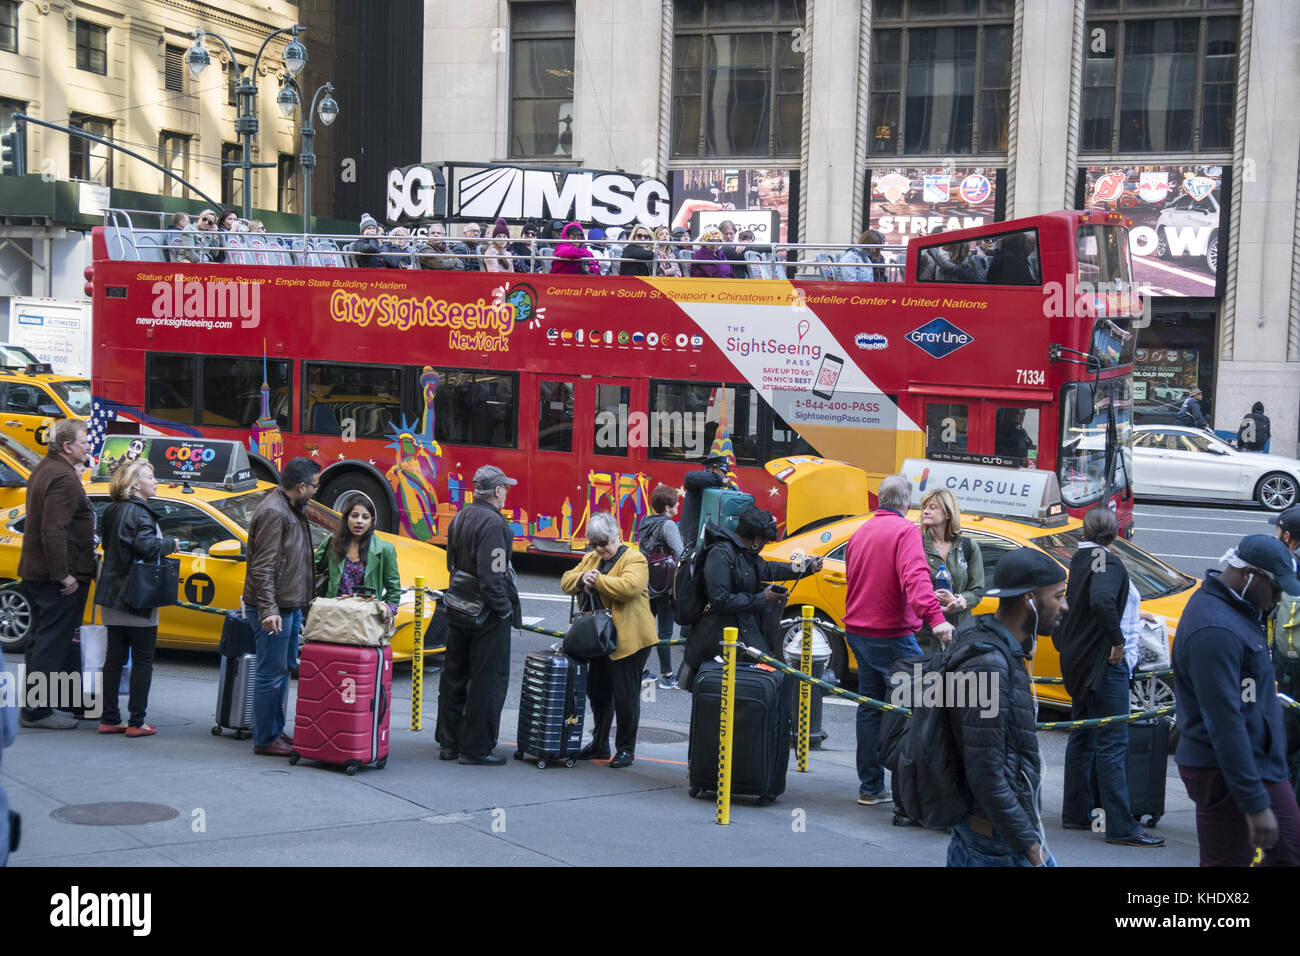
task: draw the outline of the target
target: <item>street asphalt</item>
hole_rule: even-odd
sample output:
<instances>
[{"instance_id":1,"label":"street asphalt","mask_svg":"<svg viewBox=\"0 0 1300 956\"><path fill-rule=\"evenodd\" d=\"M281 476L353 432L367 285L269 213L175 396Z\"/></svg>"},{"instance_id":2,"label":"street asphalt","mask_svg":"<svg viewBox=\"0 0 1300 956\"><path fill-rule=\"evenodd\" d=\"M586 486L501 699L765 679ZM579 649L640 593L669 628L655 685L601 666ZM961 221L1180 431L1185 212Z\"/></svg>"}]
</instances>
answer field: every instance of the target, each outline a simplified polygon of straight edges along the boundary
<instances>
[{"instance_id":1,"label":"street asphalt","mask_svg":"<svg viewBox=\"0 0 1300 956\"><path fill-rule=\"evenodd\" d=\"M10 865L59 867L356 865L513 866L521 865L684 866L717 865L941 866L948 841L943 833L891 825L892 807L857 805L853 705L828 700L823 725L830 736L799 774L792 757L786 794L767 808L737 797L728 827L716 825L714 801L688 797L686 769L690 698L685 692L647 687L642 697L642 735L633 767L614 771L601 761L540 770L531 762L510 760L500 768L439 762L433 733L438 672L425 672L423 731L411 731L410 667L398 666L394 682L391 755L384 770L366 768L350 778L334 767L253 755L251 742L211 735L217 673L217 655L161 650L151 691L149 719L160 732L143 739L98 736L90 720L74 731L24 730L4 755L1 779L24 822L23 843ZM1158 850L1110 846L1096 833L1060 829L1065 733L1040 734L1045 767L1043 814L1049 848L1063 866L1196 866L1194 813L1171 759L1167 767L1167 811L1153 831L1168 841ZM1139 504L1137 543L1197 577L1241 534L1270 530L1265 512ZM560 630L568 619L568 600L558 595L559 560L531 558L517 561L527 621ZM548 647L552 639L516 631L499 753L513 754L523 656ZM111 822L136 807L86 807L90 825L64 821L72 804L158 804L156 822Z\"/></svg>"}]
</instances>

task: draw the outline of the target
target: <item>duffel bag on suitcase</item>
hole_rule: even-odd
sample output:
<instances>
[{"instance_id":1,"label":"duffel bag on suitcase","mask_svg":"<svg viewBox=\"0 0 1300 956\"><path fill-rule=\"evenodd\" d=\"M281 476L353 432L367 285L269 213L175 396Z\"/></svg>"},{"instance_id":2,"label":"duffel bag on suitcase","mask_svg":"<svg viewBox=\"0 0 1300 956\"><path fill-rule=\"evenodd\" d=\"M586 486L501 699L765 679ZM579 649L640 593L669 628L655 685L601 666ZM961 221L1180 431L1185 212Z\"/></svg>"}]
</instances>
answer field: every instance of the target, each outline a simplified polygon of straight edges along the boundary
<instances>
[{"instance_id":1,"label":"duffel bag on suitcase","mask_svg":"<svg viewBox=\"0 0 1300 956\"><path fill-rule=\"evenodd\" d=\"M393 633L393 625L386 606L373 597L353 596L339 598L315 598L311 603L303 631L303 639L308 642L316 642L373 647L389 644Z\"/></svg>"},{"instance_id":2,"label":"duffel bag on suitcase","mask_svg":"<svg viewBox=\"0 0 1300 956\"><path fill-rule=\"evenodd\" d=\"M375 647L337 644L309 641L302 647L290 764L297 764L302 757L343 766L348 775L354 775L362 765L385 766L390 746L389 734L392 675L392 650L390 645Z\"/></svg>"},{"instance_id":3,"label":"duffel bag on suitcase","mask_svg":"<svg viewBox=\"0 0 1300 956\"><path fill-rule=\"evenodd\" d=\"M760 806L770 803L784 792L789 758L790 687L779 672L760 664L738 664L736 670L731 785L732 795L756 797ZM690 796L717 791L719 720L720 716L722 665L714 660L700 666L693 685L688 762Z\"/></svg>"}]
</instances>

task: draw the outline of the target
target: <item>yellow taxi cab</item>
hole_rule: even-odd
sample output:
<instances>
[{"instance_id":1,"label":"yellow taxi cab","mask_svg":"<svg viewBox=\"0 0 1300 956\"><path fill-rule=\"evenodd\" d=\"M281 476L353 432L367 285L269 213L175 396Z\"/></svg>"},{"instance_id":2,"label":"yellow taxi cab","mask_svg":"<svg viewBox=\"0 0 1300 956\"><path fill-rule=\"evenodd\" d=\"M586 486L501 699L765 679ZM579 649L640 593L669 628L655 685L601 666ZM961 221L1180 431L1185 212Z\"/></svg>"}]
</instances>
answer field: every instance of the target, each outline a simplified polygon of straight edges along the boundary
<instances>
[{"instance_id":1,"label":"yellow taxi cab","mask_svg":"<svg viewBox=\"0 0 1300 956\"><path fill-rule=\"evenodd\" d=\"M41 455L45 453L47 429L55 420L68 417L88 419L92 412L91 386L87 378L54 374L49 363L28 364L23 368L0 367L0 432Z\"/></svg>"},{"instance_id":2,"label":"yellow taxi cab","mask_svg":"<svg viewBox=\"0 0 1300 956\"><path fill-rule=\"evenodd\" d=\"M0 515L12 508L22 505L25 500L27 482L32 471L44 456L37 453L4 434L0 433Z\"/></svg>"},{"instance_id":3,"label":"yellow taxi cab","mask_svg":"<svg viewBox=\"0 0 1300 956\"><path fill-rule=\"evenodd\" d=\"M214 611L239 608L244 584L248 529L254 510L275 485L254 480L246 451L239 442L138 436L109 436L87 491L98 520L109 504L108 479L115 464L128 457L146 457L154 466L159 488L148 504L158 518L163 535L180 540L180 600L212 610L202 611L176 605L159 610L158 646L196 650L217 649L224 619ZM375 534L395 547L403 591L392 642L394 660L409 660L412 656L415 613L414 577L424 575L427 588L443 590L448 579L443 549L380 531ZM32 611L19 586L0 587L0 646L8 653L27 646ZM15 581L26 514L22 503L0 512L0 581ZM314 548L339 527L340 515L313 500L305 507ZM426 595L424 610L425 647L435 646L430 631L436 604ZM93 586L84 621L91 624ZM197 459L201 465L189 469L186 464Z\"/></svg>"},{"instance_id":4,"label":"yellow taxi cab","mask_svg":"<svg viewBox=\"0 0 1300 956\"><path fill-rule=\"evenodd\" d=\"M846 516L829 513L866 499L866 476L856 477L852 465L815 459L781 459L767 464L767 470L788 485L787 499L800 498L797 511L788 507L787 524L795 532L763 549L764 558L786 562L801 555L825 557L822 570L793 582L782 624L784 642L792 640L799 631L802 605L813 606L817 633L830 644L831 656L827 668L856 690L856 663L842 636L826 626L843 628L847 591L846 550L849 539L872 514ZM931 487L949 487L962 505L962 531L980 546L987 587L991 587L997 563L1008 551L1025 546L1041 550L1066 569L1082 538L1082 521L1065 514L1053 472L1031 470L1012 472L1019 492L1030 486L1017 503L971 487L977 482L997 488L1008 481L1007 469L954 463L908 460L903 470L913 481L913 507L907 518L920 525L920 496ZM1117 538L1111 549L1122 559L1142 599L1142 607L1164 620L1164 636L1157 627L1143 645L1139 671L1169 668L1169 646L1186 603L1200 583L1125 540ZM1173 703L1172 679L1154 678L1132 682L1131 704L1141 710ZM1050 638L1040 638L1031 666L1035 677L1060 677L1059 656ZM1062 684L1035 684L1040 702L1068 707L1069 697ZM985 597L972 611L979 614L996 612L998 600ZM827 486L848 489L848 494L825 495Z\"/></svg>"}]
</instances>

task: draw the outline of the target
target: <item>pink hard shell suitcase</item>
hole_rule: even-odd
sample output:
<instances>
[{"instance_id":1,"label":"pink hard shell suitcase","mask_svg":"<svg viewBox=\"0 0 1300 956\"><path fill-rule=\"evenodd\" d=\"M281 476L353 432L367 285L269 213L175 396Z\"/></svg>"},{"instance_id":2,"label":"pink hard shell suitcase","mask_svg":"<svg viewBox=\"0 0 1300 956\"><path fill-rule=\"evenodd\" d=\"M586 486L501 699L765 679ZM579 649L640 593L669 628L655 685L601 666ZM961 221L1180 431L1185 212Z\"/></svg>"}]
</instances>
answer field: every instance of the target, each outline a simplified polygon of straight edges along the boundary
<instances>
[{"instance_id":1,"label":"pink hard shell suitcase","mask_svg":"<svg viewBox=\"0 0 1300 956\"><path fill-rule=\"evenodd\" d=\"M305 758L343 766L347 775L354 775L362 765L385 766L389 750L389 728L392 676L392 645L377 647L308 641L303 646L300 659L291 765Z\"/></svg>"}]
</instances>

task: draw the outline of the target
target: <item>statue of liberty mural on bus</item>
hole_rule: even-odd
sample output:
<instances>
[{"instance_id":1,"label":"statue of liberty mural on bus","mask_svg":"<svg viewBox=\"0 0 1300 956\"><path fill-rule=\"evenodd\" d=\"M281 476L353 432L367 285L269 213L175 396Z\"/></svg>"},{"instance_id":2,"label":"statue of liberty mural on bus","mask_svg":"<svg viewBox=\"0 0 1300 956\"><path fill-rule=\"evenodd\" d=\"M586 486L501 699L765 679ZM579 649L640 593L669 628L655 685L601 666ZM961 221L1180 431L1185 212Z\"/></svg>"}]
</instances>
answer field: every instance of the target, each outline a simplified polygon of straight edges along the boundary
<instances>
[{"instance_id":1,"label":"statue of liberty mural on bus","mask_svg":"<svg viewBox=\"0 0 1300 956\"><path fill-rule=\"evenodd\" d=\"M388 447L396 451L396 463L387 471L386 476L395 493L402 530L416 540L429 541L438 534L438 500L436 492L437 460L441 458L441 449L434 437L435 413L435 398L440 376L430 367L425 366L419 379L425 406L419 431L403 416L400 426L395 426Z\"/></svg>"}]
</instances>

